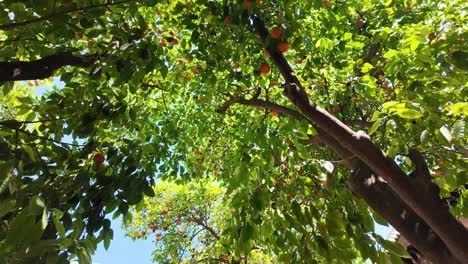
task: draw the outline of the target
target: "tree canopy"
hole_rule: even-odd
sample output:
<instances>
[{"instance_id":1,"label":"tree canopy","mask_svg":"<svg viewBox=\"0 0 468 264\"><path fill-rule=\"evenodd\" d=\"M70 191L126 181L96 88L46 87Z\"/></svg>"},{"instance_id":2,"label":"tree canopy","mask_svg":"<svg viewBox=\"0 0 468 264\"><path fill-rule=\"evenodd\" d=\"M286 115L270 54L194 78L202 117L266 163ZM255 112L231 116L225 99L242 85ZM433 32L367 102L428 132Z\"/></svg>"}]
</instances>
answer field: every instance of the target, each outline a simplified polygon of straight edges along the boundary
<instances>
[{"instance_id":1,"label":"tree canopy","mask_svg":"<svg viewBox=\"0 0 468 264\"><path fill-rule=\"evenodd\" d=\"M89 263L98 243L109 246L113 237L111 217L123 216L129 235L138 240L162 228L154 257L156 261L201 260L236 263L249 259L287 263L338 263L369 260L374 263L399 263L412 252L375 234L374 222L395 227L425 258L435 263L462 263L468 259L468 231L456 219L468 216L466 116L468 112L466 71L468 67L467 24L464 1L387 0L311 1L270 1L232 0L214 1L94 0L6 1L0 2L0 144L0 258L9 263L37 262L64 263L77 257L81 263ZM47 92L38 96L33 91L44 86Z\"/></svg>"}]
</instances>

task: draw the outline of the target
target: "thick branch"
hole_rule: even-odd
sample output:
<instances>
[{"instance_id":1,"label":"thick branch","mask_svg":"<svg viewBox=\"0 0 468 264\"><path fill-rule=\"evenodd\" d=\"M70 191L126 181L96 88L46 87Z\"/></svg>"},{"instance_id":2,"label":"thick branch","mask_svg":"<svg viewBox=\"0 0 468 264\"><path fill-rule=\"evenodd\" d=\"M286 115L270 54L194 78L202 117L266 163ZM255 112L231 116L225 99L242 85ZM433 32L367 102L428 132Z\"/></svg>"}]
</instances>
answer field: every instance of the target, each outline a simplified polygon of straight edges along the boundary
<instances>
[{"instance_id":1,"label":"thick branch","mask_svg":"<svg viewBox=\"0 0 468 264\"><path fill-rule=\"evenodd\" d=\"M90 66L96 61L96 56L82 56L80 55L76 56L69 52L65 52L47 56L38 60L27 62L20 61L12 62L0 62L0 82L5 81L31 80L34 79L42 79L50 77L54 71L64 66L72 66L85 68Z\"/></svg>"},{"instance_id":2,"label":"thick branch","mask_svg":"<svg viewBox=\"0 0 468 264\"><path fill-rule=\"evenodd\" d=\"M371 169L352 155L353 154L343 147L331 137L319 130L320 139L333 151L343 158L345 165L354 170L353 175L348 178L348 187L355 193L362 196L371 208L384 218L396 229L416 248L426 257L436 263L459 263L450 252L446 246L442 241L419 216L402 201L387 184L378 179Z\"/></svg>"},{"instance_id":3,"label":"thick branch","mask_svg":"<svg viewBox=\"0 0 468 264\"><path fill-rule=\"evenodd\" d=\"M266 45L266 40L269 33L260 18L254 16L253 20L255 31L259 36L262 43L271 55L272 60L279 70L287 84L284 91L285 96L308 118L323 129L327 133L343 146L355 155L373 170L377 174L389 183L392 189L394 189L406 204L416 212L424 221L430 225L433 229L442 239L450 249L453 254L461 261L468 259L468 231L459 223L455 219L438 201L438 197L430 196L421 196L415 191L413 186L406 175L396 163L394 160L386 156L382 150L370 140L368 136L362 131L355 132L333 116L310 100L297 77L282 54L276 50Z\"/></svg>"},{"instance_id":4,"label":"thick branch","mask_svg":"<svg viewBox=\"0 0 468 264\"><path fill-rule=\"evenodd\" d=\"M54 13L42 17L20 22L14 22L6 24L0 25L0 30L8 30L17 27L25 26L31 24L55 18L68 14L78 12L82 12L84 11L102 7L105 7L131 2L134 0L123 0L125 1L121 1L112 3L111 1L107 1L107 3L103 4L92 5L80 8Z\"/></svg>"},{"instance_id":5,"label":"thick branch","mask_svg":"<svg viewBox=\"0 0 468 264\"><path fill-rule=\"evenodd\" d=\"M420 252L433 263L448 264L463 263L456 260L442 241L419 216L398 198L396 194L389 188L387 184L379 180L368 167L362 164L361 168L355 171L353 176L348 178L348 185L353 192L362 196L369 205L373 209L387 220L406 239Z\"/></svg>"},{"instance_id":6,"label":"thick branch","mask_svg":"<svg viewBox=\"0 0 468 264\"><path fill-rule=\"evenodd\" d=\"M272 102L260 99L255 98L251 99L247 99L240 97L233 97L225 103L216 111L220 113L225 113L229 107L235 104L239 104L251 106L256 106L260 107L286 115L293 117L299 120L309 119L299 112L290 108L280 105L276 104ZM354 125L364 127L369 127L373 124L367 121L357 120L348 120L343 122L350 125Z\"/></svg>"}]
</instances>

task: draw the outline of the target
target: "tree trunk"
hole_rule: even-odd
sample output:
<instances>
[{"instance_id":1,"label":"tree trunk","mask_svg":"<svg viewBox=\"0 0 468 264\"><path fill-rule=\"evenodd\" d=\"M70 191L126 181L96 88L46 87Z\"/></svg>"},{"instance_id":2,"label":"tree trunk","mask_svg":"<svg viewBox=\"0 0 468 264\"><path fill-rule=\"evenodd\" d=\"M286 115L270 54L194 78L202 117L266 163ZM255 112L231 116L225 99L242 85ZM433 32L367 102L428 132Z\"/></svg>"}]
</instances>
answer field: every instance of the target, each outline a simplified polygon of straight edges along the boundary
<instances>
[{"instance_id":1,"label":"tree trunk","mask_svg":"<svg viewBox=\"0 0 468 264\"><path fill-rule=\"evenodd\" d=\"M254 28L266 50L269 52L274 63L278 68L286 83L284 88L284 95L309 119L321 128L327 134L349 151L365 164L374 172L385 180L407 206L416 212L424 221L435 231L456 258L461 262L468 259L468 231L459 223L455 219L443 205L438 197L427 192L422 194L414 190L419 188L410 182L409 178L392 159L386 156L380 148L372 142L368 136L362 131L355 132L347 126L323 109L314 104L308 97L287 61L281 53L265 44L266 39L269 33L260 18L253 17Z\"/></svg>"}]
</instances>

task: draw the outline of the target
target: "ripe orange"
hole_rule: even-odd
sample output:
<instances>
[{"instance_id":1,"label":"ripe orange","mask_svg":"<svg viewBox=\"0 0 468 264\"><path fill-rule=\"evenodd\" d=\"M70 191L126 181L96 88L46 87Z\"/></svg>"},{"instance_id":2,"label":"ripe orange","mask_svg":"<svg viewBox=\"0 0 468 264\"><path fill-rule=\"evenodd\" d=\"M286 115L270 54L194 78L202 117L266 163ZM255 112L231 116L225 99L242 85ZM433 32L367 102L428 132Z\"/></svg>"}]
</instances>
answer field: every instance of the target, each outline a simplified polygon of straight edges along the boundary
<instances>
[{"instance_id":1,"label":"ripe orange","mask_svg":"<svg viewBox=\"0 0 468 264\"><path fill-rule=\"evenodd\" d=\"M93 161L97 164L102 164L104 161L105 160L105 156L101 153L96 153L93 157Z\"/></svg>"},{"instance_id":2,"label":"ripe orange","mask_svg":"<svg viewBox=\"0 0 468 264\"><path fill-rule=\"evenodd\" d=\"M436 36L435 32L431 32L428 36L429 41L430 40L434 40L436 37Z\"/></svg>"},{"instance_id":3,"label":"ripe orange","mask_svg":"<svg viewBox=\"0 0 468 264\"><path fill-rule=\"evenodd\" d=\"M194 59L189 55L186 56L186 61L189 62L190 62Z\"/></svg>"},{"instance_id":4,"label":"ripe orange","mask_svg":"<svg viewBox=\"0 0 468 264\"><path fill-rule=\"evenodd\" d=\"M271 56L271 55L266 49L265 52L265 56L266 58L270 58Z\"/></svg>"},{"instance_id":5,"label":"ripe orange","mask_svg":"<svg viewBox=\"0 0 468 264\"><path fill-rule=\"evenodd\" d=\"M323 0L323 4L325 8L327 8L329 4L330 1L328 0Z\"/></svg>"},{"instance_id":6,"label":"ripe orange","mask_svg":"<svg viewBox=\"0 0 468 264\"><path fill-rule=\"evenodd\" d=\"M184 62L183 59L179 58L178 61L179 65L183 65Z\"/></svg>"},{"instance_id":7,"label":"ripe orange","mask_svg":"<svg viewBox=\"0 0 468 264\"><path fill-rule=\"evenodd\" d=\"M282 33L280 28L278 27L274 27L271 32L271 38L274 39L278 39L280 38Z\"/></svg>"},{"instance_id":8,"label":"ripe orange","mask_svg":"<svg viewBox=\"0 0 468 264\"><path fill-rule=\"evenodd\" d=\"M277 47L280 52L287 52L289 48L289 44L286 42L281 42L277 45L279 46Z\"/></svg>"},{"instance_id":9,"label":"ripe orange","mask_svg":"<svg viewBox=\"0 0 468 264\"><path fill-rule=\"evenodd\" d=\"M175 35L173 31L171 31L168 33L172 36L174 36Z\"/></svg>"},{"instance_id":10,"label":"ripe orange","mask_svg":"<svg viewBox=\"0 0 468 264\"><path fill-rule=\"evenodd\" d=\"M239 67L240 69L240 63L235 63L234 68L238 69Z\"/></svg>"},{"instance_id":11,"label":"ripe orange","mask_svg":"<svg viewBox=\"0 0 468 264\"><path fill-rule=\"evenodd\" d=\"M244 4L245 8L249 9L252 8L252 2L249 0L245 0Z\"/></svg>"},{"instance_id":12,"label":"ripe orange","mask_svg":"<svg viewBox=\"0 0 468 264\"><path fill-rule=\"evenodd\" d=\"M157 32L159 35L163 34L163 31L160 29L158 29Z\"/></svg>"},{"instance_id":13,"label":"ripe orange","mask_svg":"<svg viewBox=\"0 0 468 264\"><path fill-rule=\"evenodd\" d=\"M340 111L341 110L341 106L340 105L336 105L332 107L332 112L336 113Z\"/></svg>"},{"instance_id":14,"label":"ripe orange","mask_svg":"<svg viewBox=\"0 0 468 264\"><path fill-rule=\"evenodd\" d=\"M78 39L82 39L84 35L83 34L82 32L78 32L77 34L76 32L76 38Z\"/></svg>"},{"instance_id":15,"label":"ripe orange","mask_svg":"<svg viewBox=\"0 0 468 264\"><path fill-rule=\"evenodd\" d=\"M201 68L197 66L198 67L193 67L191 68L193 73L198 74L200 73L201 69Z\"/></svg>"},{"instance_id":16,"label":"ripe orange","mask_svg":"<svg viewBox=\"0 0 468 264\"><path fill-rule=\"evenodd\" d=\"M161 40L161 44L163 47L167 47L167 41L164 39Z\"/></svg>"},{"instance_id":17,"label":"ripe orange","mask_svg":"<svg viewBox=\"0 0 468 264\"><path fill-rule=\"evenodd\" d=\"M174 45L178 45L179 42L175 37L172 41L173 46Z\"/></svg>"},{"instance_id":18,"label":"ripe orange","mask_svg":"<svg viewBox=\"0 0 468 264\"><path fill-rule=\"evenodd\" d=\"M263 75L265 75L269 73L270 71L270 66L268 64L264 63L260 66L260 73Z\"/></svg>"},{"instance_id":19,"label":"ripe orange","mask_svg":"<svg viewBox=\"0 0 468 264\"><path fill-rule=\"evenodd\" d=\"M278 112L274 111L272 111L269 113L273 116L278 116Z\"/></svg>"},{"instance_id":20,"label":"ripe orange","mask_svg":"<svg viewBox=\"0 0 468 264\"><path fill-rule=\"evenodd\" d=\"M441 169L437 169L434 171L436 175L442 175L443 173L443 171Z\"/></svg>"},{"instance_id":21,"label":"ripe orange","mask_svg":"<svg viewBox=\"0 0 468 264\"><path fill-rule=\"evenodd\" d=\"M356 25L360 28L362 28L364 26L364 22L360 19L359 18L356 22Z\"/></svg>"}]
</instances>

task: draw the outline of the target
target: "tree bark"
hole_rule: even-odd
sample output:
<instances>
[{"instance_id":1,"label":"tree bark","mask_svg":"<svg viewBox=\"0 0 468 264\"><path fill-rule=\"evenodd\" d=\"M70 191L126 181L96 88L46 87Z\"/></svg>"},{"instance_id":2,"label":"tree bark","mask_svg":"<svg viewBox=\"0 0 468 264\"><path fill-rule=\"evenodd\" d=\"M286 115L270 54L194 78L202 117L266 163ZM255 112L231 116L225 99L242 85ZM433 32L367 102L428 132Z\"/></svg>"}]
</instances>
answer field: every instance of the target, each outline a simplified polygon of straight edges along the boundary
<instances>
[{"instance_id":1,"label":"tree bark","mask_svg":"<svg viewBox=\"0 0 468 264\"><path fill-rule=\"evenodd\" d=\"M76 56L69 52L64 52L44 57L44 58L38 60L27 62L22 61L10 62L0 62L0 82L11 81L42 79L51 77L54 71L65 66L72 66L85 68L90 66L95 62L96 58L95 56Z\"/></svg>"},{"instance_id":2,"label":"tree bark","mask_svg":"<svg viewBox=\"0 0 468 264\"><path fill-rule=\"evenodd\" d=\"M401 199L392 191L388 185L380 180L375 176L371 169L360 161L348 150L342 146L333 138L318 127L314 126L314 128L318 133L314 138L315 143L319 145L325 145L338 155L346 166L353 170L354 174L348 178L348 187L355 193L363 197L371 208L382 216L395 228L420 252L428 259L434 263L447 264L454 264L459 263L450 252L446 246L442 241L430 228L426 223L401 201ZM300 120L308 119L304 115L292 109L270 102L258 99L231 98L222 105L217 111L223 114L232 104L238 104L261 107L265 109L276 111ZM420 171L424 169L420 159L414 163L420 164L416 170L416 174L421 174ZM412 150L411 155L416 160L422 157Z\"/></svg>"},{"instance_id":3,"label":"tree bark","mask_svg":"<svg viewBox=\"0 0 468 264\"><path fill-rule=\"evenodd\" d=\"M418 187L410 182L409 178L391 158L386 156L380 148L372 142L368 136L362 131L355 132L332 115L318 106L309 99L300 82L284 57L281 53L265 44L266 39L269 33L260 18L254 17L253 22L256 33L258 34L265 49L269 52L274 63L277 67L285 80L284 95L309 119L316 124L334 139L341 145L362 161L373 171L378 175L383 178L405 203L417 213L439 236L457 259L461 262L468 259L468 232L449 212L440 201L439 197L426 193L422 195L414 190Z\"/></svg>"}]
</instances>

